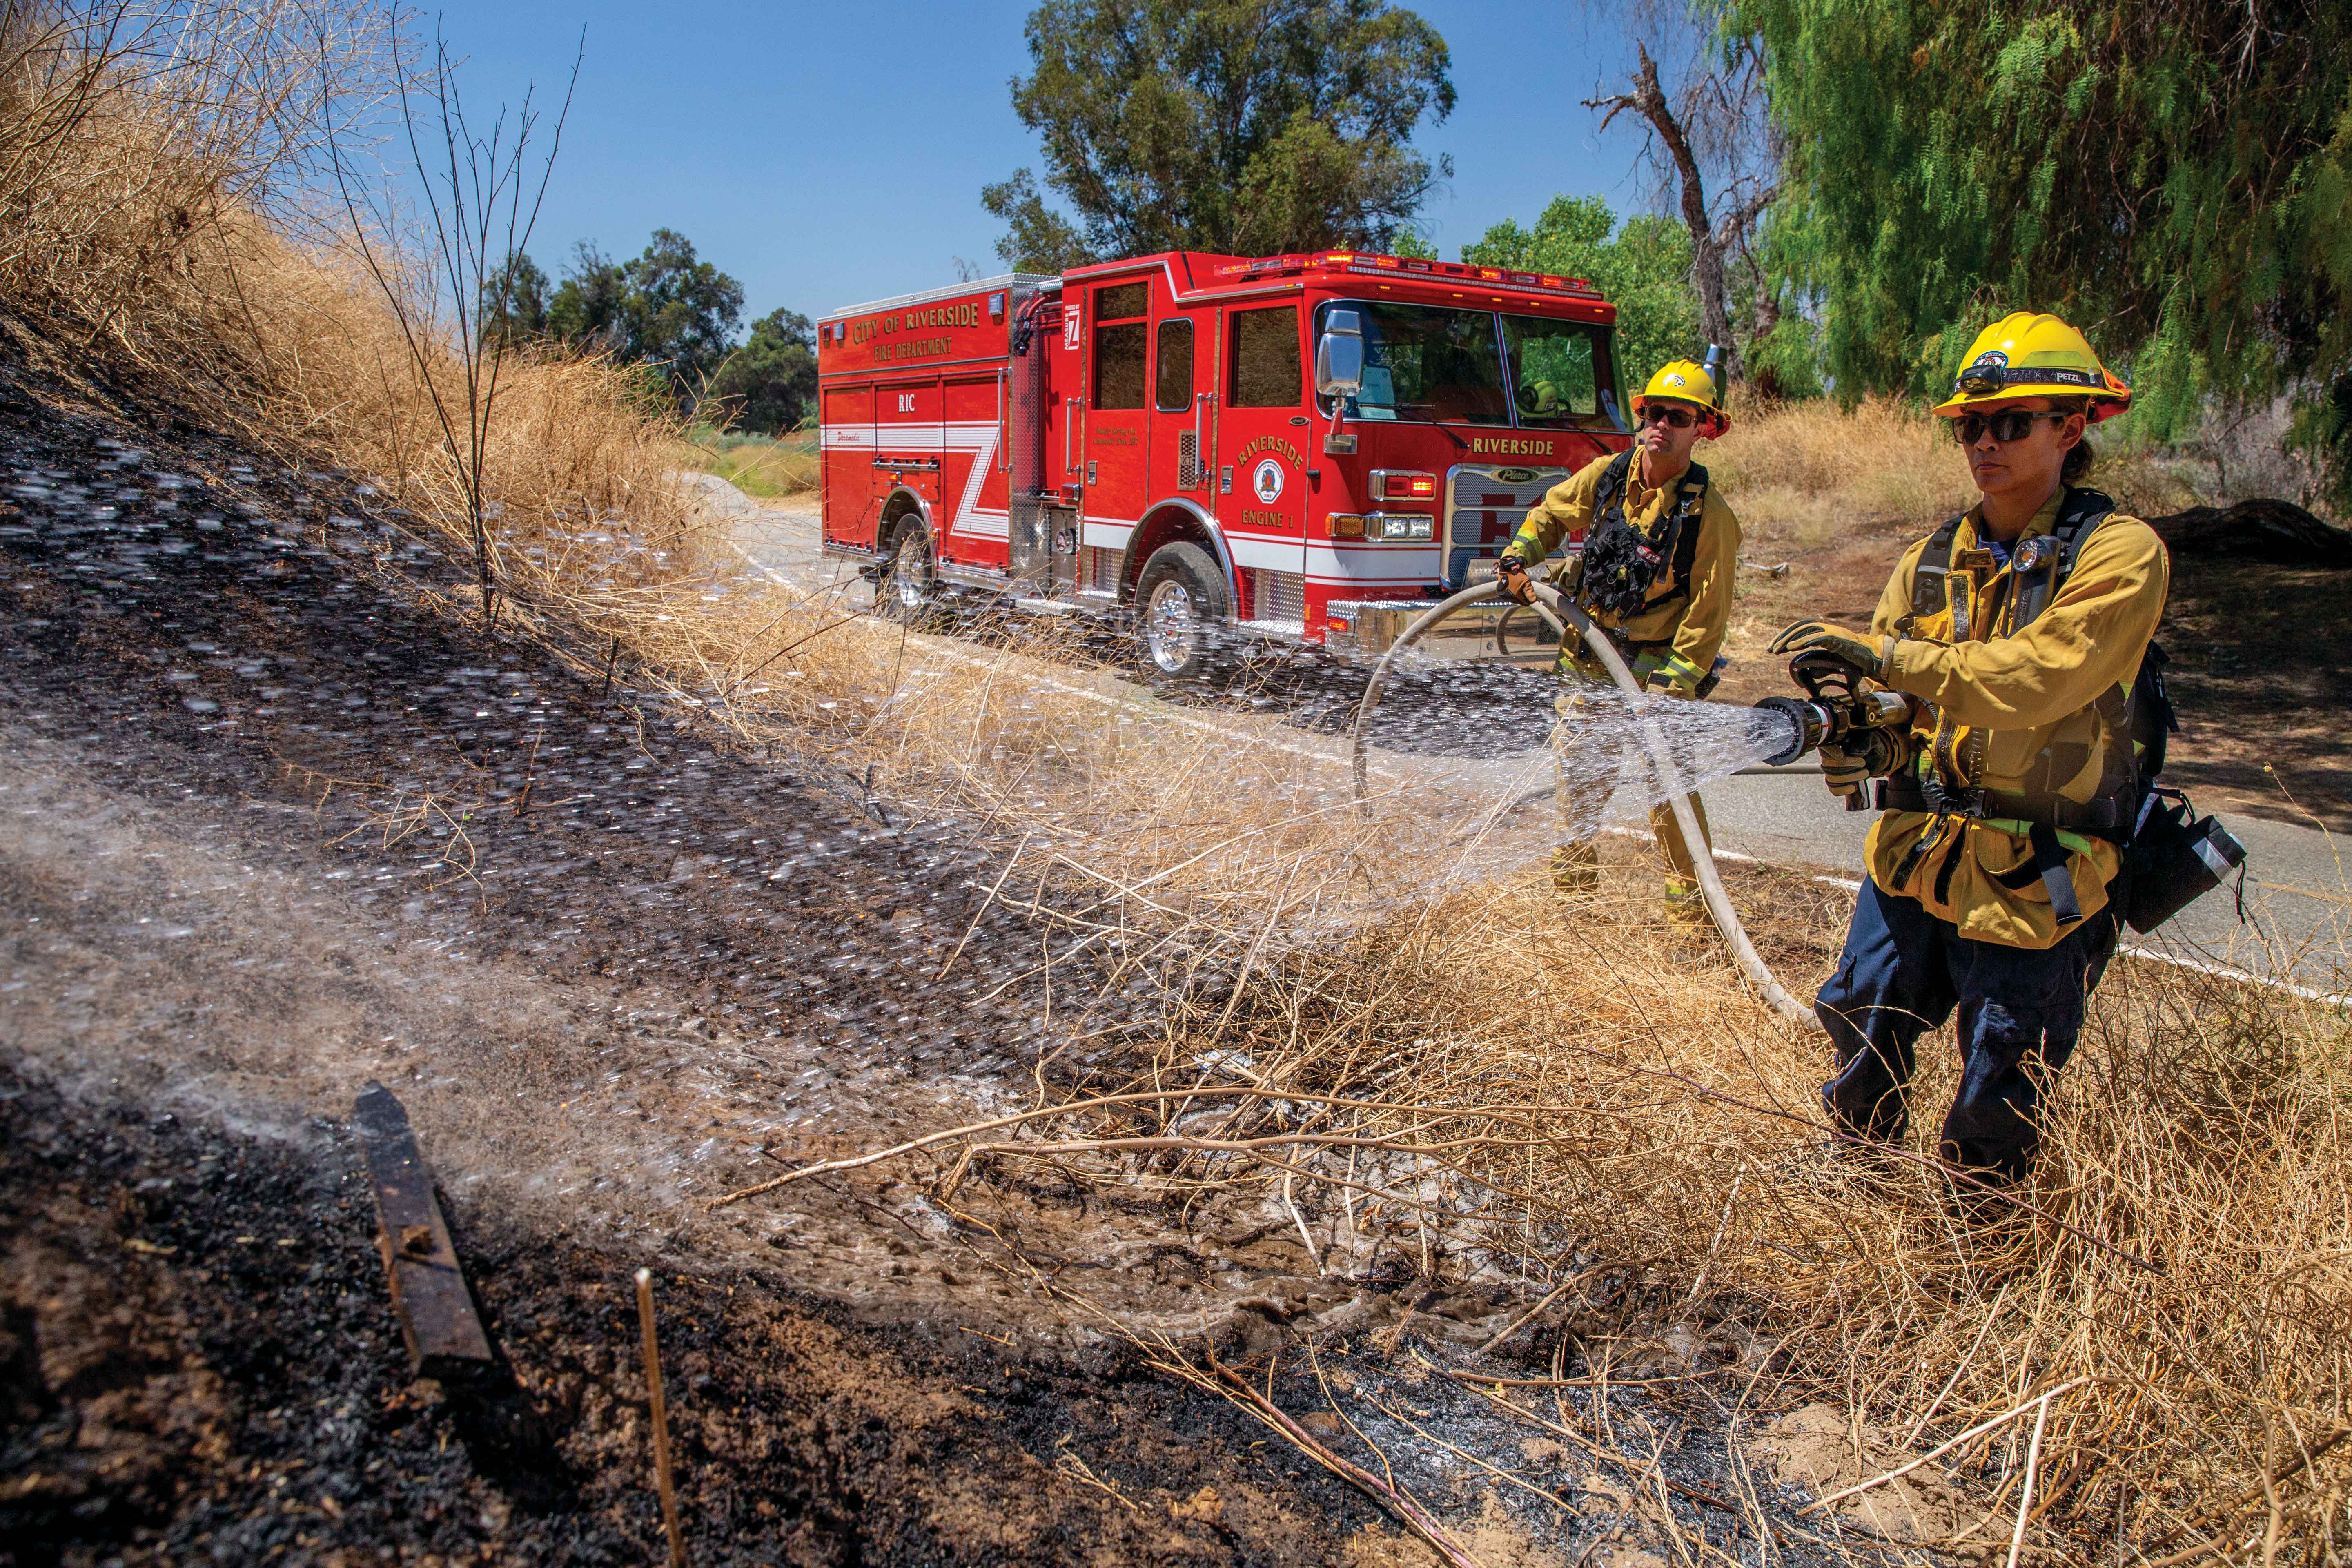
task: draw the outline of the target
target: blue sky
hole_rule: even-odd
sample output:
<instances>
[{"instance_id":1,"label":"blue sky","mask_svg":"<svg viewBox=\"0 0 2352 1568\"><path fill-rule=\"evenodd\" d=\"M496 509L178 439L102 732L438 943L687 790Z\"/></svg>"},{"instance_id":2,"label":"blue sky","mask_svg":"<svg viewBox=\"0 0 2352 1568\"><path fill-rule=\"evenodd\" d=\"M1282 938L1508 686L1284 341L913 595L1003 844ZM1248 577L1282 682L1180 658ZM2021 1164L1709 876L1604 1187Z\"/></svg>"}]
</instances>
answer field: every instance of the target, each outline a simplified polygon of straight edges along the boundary
<instances>
[{"instance_id":1,"label":"blue sky","mask_svg":"<svg viewBox=\"0 0 2352 1568\"><path fill-rule=\"evenodd\" d=\"M979 206L979 188L1024 164L1040 168L1035 142L1011 112L1007 82L1028 65L1021 31L1029 5L866 0L828 5L706 5L686 26L667 5L497 0L441 15L469 106L515 100L530 82L559 93L584 22L587 51L562 150L530 250L552 275L576 239L593 239L616 258L636 254L656 226L675 227L747 289L746 321L781 304L814 316L849 303L952 282L959 255L995 272L997 224ZM1601 139L1583 103L1603 71L1621 81L1629 49L1596 7L1560 2L1538 7L1426 0L1413 6L1447 38L1460 101L1451 120L1416 138L1424 153L1452 154L1456 174L1425 213L1424 226L1445 256L1506 216L1529 220L1556 192L1603 195L1623 213L1645 200L1633 137L1620 128Z\"/></svg>"}]
</instances>

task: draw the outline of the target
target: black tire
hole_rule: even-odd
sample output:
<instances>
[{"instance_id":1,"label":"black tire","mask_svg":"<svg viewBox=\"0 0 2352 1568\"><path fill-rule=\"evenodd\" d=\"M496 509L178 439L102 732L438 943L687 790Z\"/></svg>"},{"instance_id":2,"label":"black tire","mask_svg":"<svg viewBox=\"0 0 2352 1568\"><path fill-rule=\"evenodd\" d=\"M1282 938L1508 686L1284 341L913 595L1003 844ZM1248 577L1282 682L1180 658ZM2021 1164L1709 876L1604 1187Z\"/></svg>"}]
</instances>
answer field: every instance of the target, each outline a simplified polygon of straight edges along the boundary
<instances>
[{"instance_id":1,"label":"black tire","mask_svg":"<svg viewBox=\"0 0 2352 1568\"><path fill-rule=\"evenodd\" d=\"M1496 658L1506 661L1513 659L1512 643L1515 639L1520 647L1519 658L1549 658L1557 657L1559 649L1559 639L1531 606L1512 605L1497 616L1494 631Z\"/></svg>"},{"instance_id":2,"label":"black tire","mask_svg":"<svg viewBox=\"0 0 2352 1568\"><path fill-rule=\"evenodd\" d=\"M935 556L928 527L915 516L901 521L893 535L889 557L877 584L876 608L884 617L913 626L925 620L938 606L939 592Z\"/></svg>"},{"instance_id":3,"label":"black tire","mask_svg":"<svg viewBox=\"0 0 2352 1568\"><path fill-rule=\"evenodd\" d=\"M1171 684L1200 680L1216 665L1232 617L1231 597L1224 575L1206 551L1190 542L1175 542L1161 547L1150 557L1138 581L1134 603L1139 662L1147 676Z\"/></svg>"}]
</instances>

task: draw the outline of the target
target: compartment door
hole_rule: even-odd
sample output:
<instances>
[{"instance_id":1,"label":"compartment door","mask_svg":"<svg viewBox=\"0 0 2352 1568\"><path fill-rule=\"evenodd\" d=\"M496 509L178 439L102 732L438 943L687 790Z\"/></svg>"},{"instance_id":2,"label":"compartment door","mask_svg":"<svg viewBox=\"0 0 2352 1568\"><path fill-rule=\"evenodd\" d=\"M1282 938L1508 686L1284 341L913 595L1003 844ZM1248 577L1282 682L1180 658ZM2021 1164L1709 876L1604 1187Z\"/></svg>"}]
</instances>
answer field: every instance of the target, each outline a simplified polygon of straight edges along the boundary
<instances>
[{"instance_id":1,"label":"compartment door","mask_svg":"<svg viewBox=\"0 0 2352 1568\"><path fill-rule=\"evenodd\" d=\"M1004 565L1010 476L1003 405L1004 377L1002 372L948 378L944 384L938 521L942 559L995 566Z\"/></svg>"},{"instance_id":2,"label":"compartment door","mask_svg":"<svg viewBox=\"0 0 2352 1568\"><path fill-rule=\"evenodd\" d=\"M1223 309L1222 398L1216 419L1216 513L1244 583L1244 615L1248 620L1304 625L1308 473L1307 445L1313 434L1307 400L1300 305L1288 301L1268 306L1234 306Z\"/></svg>"},{"instance_id":3,"label":"compartment door","mask_svg":"<svg viewBox=\"0 0 2352 1568\"><path fill-rule=\"evenodd\" d=\"M822 531L826 543L871 550L876 547L875 531L878 512L874 468L873 387L869 384L826 386L821 394L822 501Z\"/></svg>"},{"instance_id":4,"label":"compartment door","mask_svg":"<svg viewBox=\"0 0 2352 1568\"><path fill-rule=\"evenodd\" d=\"M1213 314L1203 312L1197 321L1192 314L1172 314L1154 323L1152 351L1152 442L1149 452L1150 498L1185 493L1206 502L1211 494L1209 448L1215 321Z\"/></svg>"},{"instance_id":5,"label":"compartment door","mask_svg":"<svg viewBox=\"0 0 2352 1568\"><path fill-rule=\"evenodd\" d=\"M940 497L942 388L937 379L912 383L877 383L876 391L874 479L877 496L887 498L894 489L904 488L920 497L932 516L935 531L941 520Z\"/></svg>"},{"instance_id":6,"label":"compartment door","mask_svg":"<svg viewBox=\"0 0 2352 1568\"><path fill-rule=\"evenodd\" d=\"M1094 531L1131 530L1139 520L1146 497L1150 435L1150 279L1147 277L1091 285L1087 290L1090 315L1082 447L1083 517Z\"/></svg>"}]
</instances>

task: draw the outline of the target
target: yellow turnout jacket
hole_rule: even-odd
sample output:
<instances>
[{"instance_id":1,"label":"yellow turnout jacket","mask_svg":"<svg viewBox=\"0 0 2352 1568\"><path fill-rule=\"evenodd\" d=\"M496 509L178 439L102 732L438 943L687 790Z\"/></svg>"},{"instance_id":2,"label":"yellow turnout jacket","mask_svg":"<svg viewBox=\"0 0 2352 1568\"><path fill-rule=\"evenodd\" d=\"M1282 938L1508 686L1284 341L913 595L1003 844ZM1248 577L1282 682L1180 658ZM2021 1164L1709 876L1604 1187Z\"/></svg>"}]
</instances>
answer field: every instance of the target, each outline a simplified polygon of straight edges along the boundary
<instances>
[{"instance_id":1,"label":"yellow turnout jacket","mask_svg":"<svg viewBox=\"0 0 2352 1568\"><path fill-rule=\"evenodd\" d=\"M2098 700L2114 687L2128 690L2157 628L2169 584L2166 547L2143 521L2117 513L2084 536L2073 569L2042 613L2021 627L2003 616L2016 586L2010 564L1994 563L1979 545L1980 507L1967 513L1954 536L1949 582L1952 600L1967 604L1966 626L1956 638L1951 610L1913 618L1913 579L1927 541L1912 545L1894 573L1873 617L1874 635L1895 637L1886 684L1916 700L1903 771L1951 786L2024 795L2048 783L2058 795L2084 804L2095 799L2111 736ZM2043 883L2032 875L2027 821L1894 810L1884 813L1869 835L1867 859L1873 879L1885 892L1913 899L1970 939L2045 950L2061 936ZM2121 857L2117 846L2105 838L2060 830L2078 904L2086 918L2104 907ZM2066 492L2061 486L2020 537L2050 533Z\"/></svg>"},{"instance_id":2,"label":"yellow turnout jacket","mask_svg":"<svg viewBox=\"0 0 2352 1568\"><path fill-rule=\"evenodd\" d=\"M1717 488L1710 484L1702 507L1687 584L1676 581L1671 560L1662 563L1643 608L1628 616L1596 615L1594 619L1636 650L1633 671L1639 679L1662 668L1685 696L1711 670L1724 639L1732 606L1734 572L1741 535L1738 521ZM1536 569L1569 533L1596 525L1598 486L1612 458L1603 456L1557 485L1530 510L1507 550ZM1658 528L1663 511L1678 502L1682 470L1654 489L1643 483L1639 456L1628 467L1622 500L1627 522L1647 536ZM1603 672L1580 644L1570 644L1561 660L1596 678ZM1558 563L1550 581L1572 596L1580 562L1572 557Z\"/></svg>"}]
</instances>

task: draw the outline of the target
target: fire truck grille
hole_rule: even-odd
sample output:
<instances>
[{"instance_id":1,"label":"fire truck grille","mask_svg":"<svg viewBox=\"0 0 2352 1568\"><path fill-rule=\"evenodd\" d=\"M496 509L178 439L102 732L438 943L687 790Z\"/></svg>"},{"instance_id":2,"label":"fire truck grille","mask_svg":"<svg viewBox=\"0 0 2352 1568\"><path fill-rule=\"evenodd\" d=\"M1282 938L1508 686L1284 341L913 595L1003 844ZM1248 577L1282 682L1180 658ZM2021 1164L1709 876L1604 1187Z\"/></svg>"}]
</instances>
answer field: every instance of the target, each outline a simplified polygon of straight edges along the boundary
<instances>
[{"instance_id":1,"label":"fire truck grille","mask_svg":"<svg viewBox=\"0 0 2352 1568\"><path fill-rule=\"evenodd\" d=\"M1528 511L1554 486L1569 476L1566 468L1499 470L1492 467L1465 465L1453 468L1448 474L1448 541L1451 550L1494 554L1508 542Z\"/></svg>"}]
</instances>

